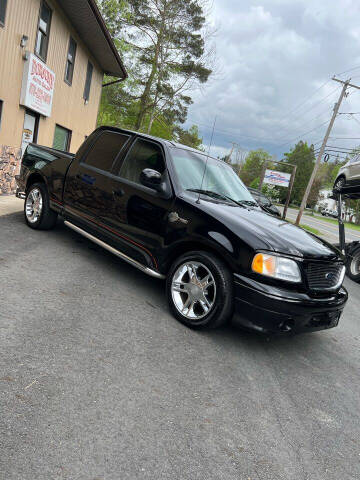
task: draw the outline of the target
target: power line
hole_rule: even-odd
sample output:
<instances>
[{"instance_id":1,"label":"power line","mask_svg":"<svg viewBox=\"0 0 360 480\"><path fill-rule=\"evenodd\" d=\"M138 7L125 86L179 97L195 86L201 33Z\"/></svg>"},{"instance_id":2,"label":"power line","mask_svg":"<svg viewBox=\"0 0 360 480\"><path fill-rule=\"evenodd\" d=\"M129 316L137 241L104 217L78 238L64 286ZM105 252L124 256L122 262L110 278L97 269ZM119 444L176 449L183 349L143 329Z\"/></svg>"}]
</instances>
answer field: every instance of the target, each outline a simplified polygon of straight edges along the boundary
<instances>
[{"instance_id":1,"label":"power line","mask_svg":"<svg viewBox=\"0 0 360 480\"><path fill-rule=\"evenodd\" d=\"M325 100L341 88L342 87L336 87L334 90L317 102L314 103L307 111L302 113L301 115L303 116L308 113L323 102ZM324 114L327 110L324 110L323 112L310 120L308 120L300 125L300 128L306 124L311 122L315 120ZM292 116L285 118L279 121L281 122L286 119L290 121L291 117ZM281 141L286 138L287 138L287 136L283 136L277 141ZM281 144L280 147L282 146Z\"/></svg>"},{"instance_id":2,"label":"power line","mask_svg":"<svg viewBox=\"0 0 360 480\"><path fill-rule=\"evenodd\" d=\"M249 135L241 135L237 132L232 132L228 129L215 129L216 132L225 134L233 136L235 135L239 138L246 138L268 142L274 143L274 137L269 138L265 137L257 137ZM303 105L314 95L326 85L331 81L328 80L315 90L309 97L283 117L279 121L280 123L289 118L289 116L297 110ZM337 87L324 97L318 101L313 104L307 111L301 114L302 115L306 114L320 104L338 90L341 87ZM188 117L187 121L188 120L192 121L200 126L207 127L209 130L213 128L209 125L199 122L194 119ZM313 118L310 122L320 117L325 111L322 112L322 113ZM287 136L275 140L281 142ZM304 125L308 122L300 124L300 128ZM279 146L276 142L275 146Z\"/></svg>"},{"instance_id":3,"label":"power line","mask_svg":"<svg viewBox=\"0 0 360 480\"><path fill-rule=\"evenodd\" d=\"M302 116L308 113L314 109L315 107L319 105L325 100L341 88L342 87L337 87L333 90L327 95L317 102L316 102L305 112L301 113ZM280 120L280 124L283 120L289 120L291 119L291 115L289 116L289 115L284 117ZM326 83L328 83L327 81Z\"/></svg>"},{"instance_id":4,"label":"power line","mask_svg":"<svg viewBox=\"0 0 360 480\"><path fill-rule=\"evenodd\" d=\"M337 146L327 145L326 148L332 148L341 149L346 151L347 150L352 151L355 149L353 148L345 147L341 147Z\"/></svg>"},{"instance_id":5,"label":"power line","mask_svg":"<svg viewBox=\"0 0 360 480\"><path fill-rule=\"evenodd\" d=\"M259 137L252 136L239 134L238 132L234 132L234 130L238 130L234 128L235 129L215 129L214 131L216 132L225 134L234 137L232 136L236 136L239 138L246 138L263 141L269 141L269 142L273 141L273 138ZM212 126L196 121L194 118L189 118L188 116L187 120L189 120L200 126L202 126L210 130L212 130Z\"/></svg>"},{"instance_id":6,"label":"power line","mask_svg":"<svg viewBox=\"0 0 360 480\"><path fill-rule=\"evenodd\" d=\"M313 104L311 108L308 109L306 113L307 113L313 109L313 108L321 103L342 87L338 86L327 95L317 102Z\"/></svg>"},{"instance_id":7,"label":"power line","mask_svg":"<svg viewBox=\"0 0 360 480\"><path fill-rule=\"evenodd\" d=\"M332 157L336 157L345 159L350 157L340 155L339 152L329 153L327 152L329 151L325 151L324 154L324 156L328 155ZM315 156L316 155L320 152L314 152Z\"/></svg>"},{"instance_id":8,"label":"power line","mask_svg":"<svg viewBox=\"0 0 360 480\"><path fill-rule=\"evenodd\" d=\"M327 80L327 81L315 90L310 96L306 98L306 100L302 102L297 106L289 112L286 115L286 117L290 116L293 113L306 103L310 98L314 96L314 94L318 92L318 91L330 82L330 80Z\"/></svg>"},{"instance_id":9,"label":"power line","mask_svg":"<svg viewBox=\"0 0 360 480\"><path fill-rule=\"evenodd\" d=\"M345 73L348 73L349 72L357 69L360 68L360 66L356 66L358 67L354 67L344 71L340 73L335 74L338 76L341 75Z\"/></svg>"},{"instance_id":10,"label":"power line","mask_svg":"<svg viewBox=\"0 0 360 480\"><path fill-rule=\"evenodd\" d=\"M301 127L300 128L306 125L311 123L315 120L324 115L325 112L328 112L329 107L327 107L327 109L323 111L318 115L317 116L312 118L312 119L298 125L297 127ZM278 140L278 141L282 141L284 139L288 138L288 136L286 135Z\"/></svg>"},{"instance_id":11,"label":"power line","mask_svg":"<svg viewBox=\"0 0 360 480\"><path fill-rule=\"evenodd\" d=\"M334 150L329 149L325 149L324 154L329 154L327 153L332 152L338 154L342 153L341 154L349 155L352 153L350 152L346 152ZM314 152L315 155L319 153L321 151L319 150L315 151Z\"/></svg>"},{"instance_id":12,"label":"power line","mask_svg":"<svg viewBox=\"0 0 360 480\"><path fill-rule=\"evenodd\" d=\"M308 131L303 133L297 137L281 145L279 145L279 148L289 144L310 133L324 125L328 123L330 119L327 119L327 120L311 130Z\"/></svg>"},{"instance_id":13,"label":"power line","mask_svg":"<svg viewBox=\"0 0 360 480\"><path fill-rule=\"evenodd\" d=\"M350 140L360 140L360 137L328 137L331 139L335 139Z\"/></svg>"}]
</instances>

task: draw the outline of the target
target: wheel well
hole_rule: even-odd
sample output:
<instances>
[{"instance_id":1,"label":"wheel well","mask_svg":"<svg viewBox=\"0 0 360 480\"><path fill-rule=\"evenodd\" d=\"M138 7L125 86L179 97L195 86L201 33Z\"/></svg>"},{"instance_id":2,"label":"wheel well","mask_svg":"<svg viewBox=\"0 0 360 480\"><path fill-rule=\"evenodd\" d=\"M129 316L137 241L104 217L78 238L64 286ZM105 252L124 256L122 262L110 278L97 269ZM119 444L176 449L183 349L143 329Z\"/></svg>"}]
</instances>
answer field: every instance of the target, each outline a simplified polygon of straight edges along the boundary
<instances>
[{"instance_id":1,"label":"wheel well","mask_svg":"<svg viewBox=\"0 0 360 480\"><path fill-rule=\"evenodd\" d=\"M35 183L45 183L44 179L43 178L40 174L36 173L34 173L30 175L27 181L26 187L26 191L28 191L29 187Z\"/></svg>"},{"instance_id":2,"label":"wheel well","mask_svg":"<svg viewBox=\"0 0 360 480\"><path fill-rule=\"evenodd\" d=\"M223 255L214 247L201 243L202 242L190 241L192 242L187 242L180 244L174 248L171 252L167 257L165 263L165 270L167 273L172 264L177 258L186 253L197 250L198 251L203 251L211 253L219 258L228 266L231 271L233 270L233 265L231 265L231 261Z\"/></svg>"},{"instance_id":3,"label":"wheel well","mask_svg":"<svg viewBox=\"0 0 360 480\"><path fill-rule=\"evenodd\" d=\"M339 175L336 179L335 182L336 183L339 179L343 178L346 182L346 178L344 174Z\"/></svg>"}]
</instances>

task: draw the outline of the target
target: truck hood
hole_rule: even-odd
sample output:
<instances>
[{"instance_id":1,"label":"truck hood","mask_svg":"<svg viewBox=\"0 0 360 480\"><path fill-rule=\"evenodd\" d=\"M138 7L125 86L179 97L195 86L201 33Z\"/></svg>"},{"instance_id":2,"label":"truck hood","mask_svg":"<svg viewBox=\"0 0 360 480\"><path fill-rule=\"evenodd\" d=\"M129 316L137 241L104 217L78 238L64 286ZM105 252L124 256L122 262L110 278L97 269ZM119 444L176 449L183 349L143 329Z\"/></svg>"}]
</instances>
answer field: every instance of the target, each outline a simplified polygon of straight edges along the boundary
<instances>
[{"instance_id":1,"label":"truck hood","mask_svg":"<svg viewBox=\"0 0 360 480\"><path fill-rule=\"evenodd\" d=\"M259 208L246 208L206 200L202 199L199 207L222 223L238 237L243 241L258 249L271 250L275 252L306 258L313 258L327 260L336 260L343 259L340 251L330 244L316 236L286 221L280 219L264 212Z\"/></svg>"}]
</instances>

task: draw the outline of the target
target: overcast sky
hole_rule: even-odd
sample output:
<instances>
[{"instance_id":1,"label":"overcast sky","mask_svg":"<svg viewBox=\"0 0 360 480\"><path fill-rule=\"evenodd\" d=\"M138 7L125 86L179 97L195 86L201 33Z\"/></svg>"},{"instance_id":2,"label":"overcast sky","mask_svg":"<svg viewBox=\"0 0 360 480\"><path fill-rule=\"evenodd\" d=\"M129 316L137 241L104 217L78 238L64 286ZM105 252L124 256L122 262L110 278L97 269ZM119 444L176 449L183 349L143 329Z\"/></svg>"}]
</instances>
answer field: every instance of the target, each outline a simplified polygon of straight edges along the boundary
<instances>
[{"instance_id":1,"label":"overcast sky","mask_svg":"<svg viewBox=\"0 0 360 480\"><path fill-rule=\"evenodd\" d=\"M354 83L360 84L360 1L356 0L215 0L210 20L218 29L215 40L220 73L201 91L193 93L194 105L190 108L187 125L197 123L206 146L209 142L213 120L217 115L216 128L211 154L216 155L229 151L231 141L237 141L244 150L262 147L279 158L300 139L315 143L322 139L335 102L340 92L341 85L331 80L332 75L351 69L355 69L339 76L344 79L351 77ZM341 115L336 121L332 137L360 137L360 115L353 116ZM349 98L343 102L340 112L360 112L360 90L349 89ZM360 144L360 140L333 139L329 144L350 148Z\"/></svg>"}]
</instances>

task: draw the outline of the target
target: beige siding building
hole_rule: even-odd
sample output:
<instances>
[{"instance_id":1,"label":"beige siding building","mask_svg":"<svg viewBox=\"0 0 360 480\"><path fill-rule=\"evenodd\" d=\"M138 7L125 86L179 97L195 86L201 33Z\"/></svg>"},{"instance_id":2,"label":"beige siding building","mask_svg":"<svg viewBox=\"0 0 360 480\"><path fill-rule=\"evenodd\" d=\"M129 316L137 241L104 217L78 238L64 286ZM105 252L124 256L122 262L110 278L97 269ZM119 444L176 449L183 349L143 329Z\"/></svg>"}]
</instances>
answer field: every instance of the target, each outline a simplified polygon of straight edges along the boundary
<instances>
[{"instance_id":1,"label":"beige siding building","mask_svg":"<svg viewBox=\"0 0 360 480\"><path fill-rule=\"evenodd\" d=\"M110 74L120 80L126 78L126 72L94 0L0 0L0 148L24 148L31 142L75 152L96 125L104 73Z\"/></svg>"}]
</instances>

